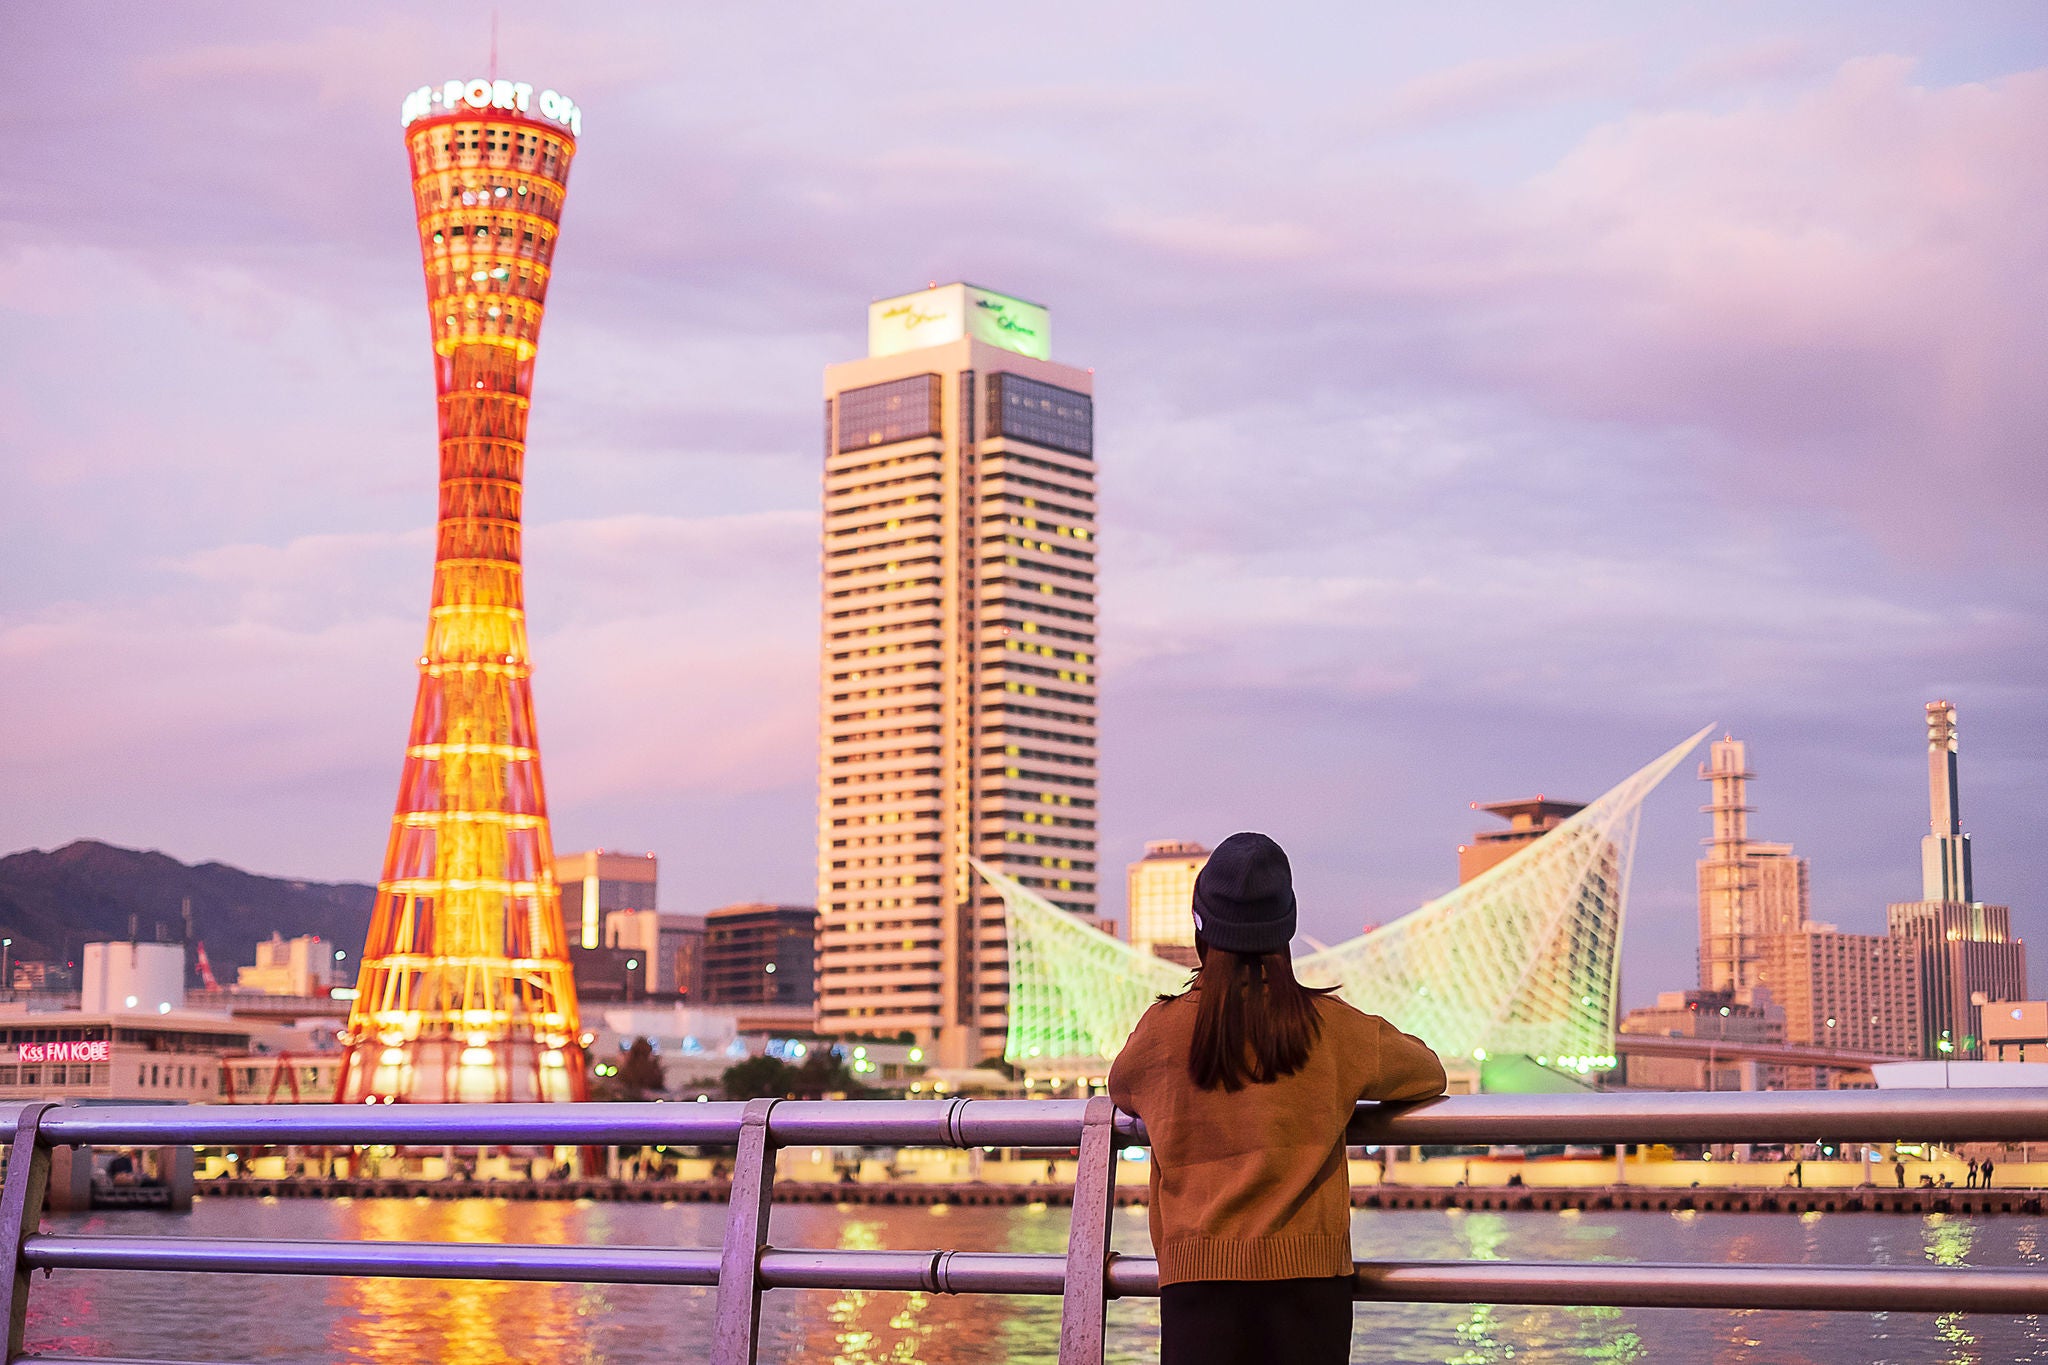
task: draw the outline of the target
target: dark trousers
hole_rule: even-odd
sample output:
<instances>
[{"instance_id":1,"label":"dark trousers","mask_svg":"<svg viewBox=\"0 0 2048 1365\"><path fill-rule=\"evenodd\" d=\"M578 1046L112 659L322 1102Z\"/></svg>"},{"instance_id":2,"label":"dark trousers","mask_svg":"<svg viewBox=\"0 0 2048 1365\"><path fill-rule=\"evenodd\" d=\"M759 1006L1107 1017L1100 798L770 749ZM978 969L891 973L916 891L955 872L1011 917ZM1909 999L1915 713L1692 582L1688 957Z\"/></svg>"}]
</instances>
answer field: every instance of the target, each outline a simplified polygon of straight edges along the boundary
<instances>
[{"instance_id":1,"label":"dark trousers","mask_svg":"<svg viewBox=\"0 0 2048 1365\"><path fill-rule=\"evenodd\" d=\"M1160 1365L1347 1365L1350 1353L1353 1278L1344 1276L1264 1281L1191 1281L1165 1286L1160 1293L1161 1334Z\"/></svg>"}]
</instances>

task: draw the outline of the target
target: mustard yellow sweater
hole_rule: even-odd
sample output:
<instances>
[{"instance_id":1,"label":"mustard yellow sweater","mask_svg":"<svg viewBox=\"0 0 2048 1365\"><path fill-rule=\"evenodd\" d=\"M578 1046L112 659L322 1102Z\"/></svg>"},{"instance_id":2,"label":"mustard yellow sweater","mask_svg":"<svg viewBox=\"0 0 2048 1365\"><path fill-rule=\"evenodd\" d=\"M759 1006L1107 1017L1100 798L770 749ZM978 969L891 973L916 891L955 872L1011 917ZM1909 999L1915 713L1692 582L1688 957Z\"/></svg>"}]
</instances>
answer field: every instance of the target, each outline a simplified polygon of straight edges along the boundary
<instances>
[{"instance_id":1,"label":"mustard yellow sweater","mask_svg":"<svg viewBox=\"0 0 2048 1365\"><path fill-rule=\"evenodd\" d=\"M1305 1065L1293 1074L1233 1092L1197 1089L1188 1075L1188 1060L1197 1004L1194 992L1154 1005L1143 1017L1110 1071L1109 1091L1117 1106L1144 1119L1151 1141L1150 1227L1162 1285L1200 1280L1262 1280L1349 1275L1353 1270L1344 1130L1358 1099L1417 1100L1443 1094L1446 1075L1436 1055L1420 1041L1329 996L1318 999L1320 1034Z\"/></svg>"}]
</instances>

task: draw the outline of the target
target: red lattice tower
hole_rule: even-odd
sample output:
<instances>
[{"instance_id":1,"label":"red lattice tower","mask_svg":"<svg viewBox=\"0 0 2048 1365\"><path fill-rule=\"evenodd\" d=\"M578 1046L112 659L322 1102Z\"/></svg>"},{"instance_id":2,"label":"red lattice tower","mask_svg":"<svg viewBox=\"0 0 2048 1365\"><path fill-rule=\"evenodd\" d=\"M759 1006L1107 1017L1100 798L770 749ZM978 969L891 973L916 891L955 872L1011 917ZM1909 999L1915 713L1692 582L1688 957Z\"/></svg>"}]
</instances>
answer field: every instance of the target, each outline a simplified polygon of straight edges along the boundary
<instances>
[{"instance_id":1,"label":"red lattice tower","mask_svg":"<svg viewBox=\"0 0 2048 1365\"><path fill-rule=\"evenodd\" d=\"M556 886L532 700L521 561L521 486L532 376L549 274L581 112L558 94L507 81L469 81L419 89L406 99L404 114L434 344L440 437L439 520L430 622L396 812L348 1027L338 1098L344 1102L573 1100L584 1098L584 1053Z\"/></svg>"}]
</instances>

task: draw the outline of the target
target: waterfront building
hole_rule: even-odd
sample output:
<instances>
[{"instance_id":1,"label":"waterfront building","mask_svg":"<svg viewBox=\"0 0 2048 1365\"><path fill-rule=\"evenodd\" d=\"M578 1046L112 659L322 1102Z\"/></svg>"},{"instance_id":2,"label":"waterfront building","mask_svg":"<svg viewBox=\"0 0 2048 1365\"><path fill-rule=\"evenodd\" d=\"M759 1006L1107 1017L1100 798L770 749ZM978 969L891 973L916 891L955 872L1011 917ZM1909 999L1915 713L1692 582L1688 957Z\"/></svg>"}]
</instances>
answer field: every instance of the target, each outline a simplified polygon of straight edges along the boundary
<instances>
[{"instance_id":1,"label":"waterfront building","mask_svg":"<svg viewBox=\"0 0 2048 1365\"><path fill-rule=\"evenodd\" d=\"M401 112L427 293L440 445L439 515L429 623L396 808L346 1037L347 1061L337 1093L342 1102L571 1100L585 1094L577 1009L559 907L535 718L523 586L521 508L526 431L536 353L568 174L580 134L580 111L558 92L493 78L422 87L406 97Z\"/></svg>"},{"instance_id":2,"label":"waterfront building","mask_svg":"<svg viewBox=\"0 0 2048 1365\"><path fill-rule=\"evenodd\" d=\"M611 910L604 916L604 947L637 950L645 976L645 994L654 998L676 996L695 1001L703 994L703 954L708 925L704 916L664 914L655 910Z\"/></svg>"},{"instance_id":3,"label":"waterfront building","mask_svg":"<svg viewBox=\"0 0 2048 1365\"><path fill-rule=\"evenodd\" d=\"M79 1008L87 1013L134 1012L168 1014L185 1006L185 949L183 944L114 941L85 944L83 953Z\"/></svg>"},{"instance_id":4,"label":"waterfront building","mask_svg":"<svg viewBox=\"0 0 2048 1365\"><path fill-rule=\"evenodd\" d=\"M1980 1011L1981 1047L1986 1059L2001 1062L2027 1062L2027 1049L2033 1048L2035 1063L2048 1059L2048 1001L2001 1000L1985 1002Z\"/></svg>"},{"instance_id":5,"label":"waterfront building","mask_svg":"<svg viewBox=\"0 0 2048 1365\"><path fill-rule=\"evenodd\" d=\"M1583 809L1583 804L1550 800L1539 794L1535 799L1472 804L1472 809L1486 811L1508 821L1508 829L1484 829L1475 833L1472 843L1458 846L1459 885L1465 884L1512 856Z\"/></svg>"},{"instance_id":6,"label":"waterfront building","mask_svg":"<svg viewBox=\"0 0 2048 1365\"><path fill-rule=\"evenodd\" d=\"M870 306L868 356L826 370L821 744L818 840L818 1027L826 1033L911 1033L937 1048L947 1066L969 1066L1004 1049L1010 987L1002 899L977 880L969 860L978 858L1069 915L1095 915L1097 674L1092 374L1051 360L1045 308L970 285L951 283Z\"/></svg>"},{"instance_id":7,"label":"waterfront building","mask_svg":"<svg viewBox=\"0 0 2048 1365\"><path fill-rule=\"evenodd\" d=\"M1711 784L1712 800L1703 810L1713 816L1707 856L1698 862L1699 946L1699 980L1702 991L1740 991L1758 983L1766 936L1798 932L1810 917L1810 879L1807 861L1794 855L1790 844L1753 841L1747 831L1747 783L1756 775L1747 769L1745 743L1727 736L1711 745L1710 762L1700 767L1700 779Z\"/></svg>"},{"instance_id":8,"label":"waterfront building","mask_svg":"<svg viewBox=\"0 0 2048 1365\"><path fill-rule=\"evenodd\" d=\"M1487 1089L1533 1089L1575 1084L1612 1069L1621 924L1641 802L1707 735L1703 730L1650 763L1511 858L1434 901L1356 939L1299 956L1294 970L1308 984L1335 985L1345 1000L1428 1040L1450 1066L1477 1066ZM1037 1081L1098 1080L1155 997L1185 984L1185 971L1107 935L991 866L981 867L1005 899L1011 952L1011 991L1006 1058Z\"/></svg>"},{"instance_id":9,"label":"waterfront building","mask_svg":"<svg viewBox=\"0 0 2048 1365\"><path fill-rule=\"evenodd\" d=\"M0 1005L0 1102L38 1100L93 1102L206 1103L221 1100L221 1057L246 1052L265 1026L247 1021L178 1010L65 1010L44 1013Z\"/></svg>"},{"instance_id":10,"label":"waterfront building","mask_svg":"<svg viewBox=\"0 0 2048 1365\"><path fill-rule=\"evenodd\" d=\"M1659 993L1655 1005L1629 1011L1618 1026L1622 1034L1714 1040L1737 1044L1766 1045L1786 1042L1786 1014L1763 988L1744 992L1695 990ZM1634 1089L1723 1091L1767 1089L1774 1069L1743 1059L1634 1056L1625 1058L1626 1084Z\"/></svg>"},{"instance_id":11,"label":"waterfront building","mask_svg":"<svg viewBox=\"0 0 2048 1365\"><path fill-rule=\"evenodd\" d=\"M1968 835L1962 831L1960 818L1959 749L1956 707L1943 699L1926 704L1930 830L1922 840L1923 895L1919 901L1892 903L1887 910L1890 933L1913 943L1919 953L1923 1047L1928 1058L1978 1056L1982 1050L1979 1010L1987 1001L2023 1001L2028 994L2024 943L2012 933L2009 906L1976 901Z\"/></svg>"},{"instance_id":12,"label":"waterfront building","mask_svg":"<svg viewBox=\"0 0 2048 1365\"><path fill-rule=\"evenodd\" d=\"M236 989L270 995L309 997L328 994L335 983L335 948L317 935L301 935L286 941L280 933L273 932L269 939L257 944L255 965L238 967Z\"/></svg>"},{"instance_id":13,"label":"waterfront building","mask_svg":"<svg viewBox=\"0 0 2048 1365\"><path fill-rule=\"evenodd\" d=\"M1809 923L1798 930L1764 935L1757 940L1756 981L1784 1011L1787 1043L1900 1057L1918 1056L1922 1047L1920 958L1911 944L1890 936L1843 933L1833 925Z\"/></svg>"},{"instance_id":14,"label":"waterfront building","mask_svg":"<svg viewBox=\"0 0 2048 1365\"><path fill-rule=\"evenodd\" d=\"M589 948L608 946L604 930L605 915L626 911L655 912L658 908L658 860L653 853L635 854L596 849L557 856L553 869L561 900L561 919L568 944Z\"/></svg>"},{"instance_id":15,"label":"waterfront building","mask_svg":"<svg viewBox=\"0 0 2048 1365\"><path fill-rule=\"evenodd\" d=\"M1127 937L1132 947L1188 968L1195 965L1192 900L1195 881L1207 861L1210 851L1200 843L1182 840L1147 841L1143 857L1127 866Z\"/></svg>"},{"instance_id":16,"label":"waterfront building","mask_svg":"<svg viewBox=\"0 0 2048 1365\"><path fill-rule=\"evenodd\" d=\"M707 927L704 951L704 1004L716 1006L767 1005L810 1007L816 1002L815 969L818 939L818 914L813 906L742 903L714 909L705 916Z\"/></svg>"}]
</instances>

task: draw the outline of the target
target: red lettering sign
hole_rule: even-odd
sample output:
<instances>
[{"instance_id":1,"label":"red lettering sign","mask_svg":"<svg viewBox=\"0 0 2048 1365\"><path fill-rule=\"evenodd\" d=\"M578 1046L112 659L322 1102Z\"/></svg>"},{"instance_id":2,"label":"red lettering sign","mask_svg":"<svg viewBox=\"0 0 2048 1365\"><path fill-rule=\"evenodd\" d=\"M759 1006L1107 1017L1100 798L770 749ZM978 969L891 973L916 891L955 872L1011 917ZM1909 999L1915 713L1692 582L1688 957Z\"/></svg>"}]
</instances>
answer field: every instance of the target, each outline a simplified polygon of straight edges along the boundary
<instances>
[{"instance_id":1,"label":"red lettering sign","mask_svg":"<svg viewBox=\"0 0 2048 1365\"><path fill-rule=\"evenodd\" d=\"M25 1063L58 1062L104 1062L110 1060L110 1043L105 1040L89 1041L38 1043L23 1043L18 1045L18 1060Z\"/></svg>"}]
</instances>

